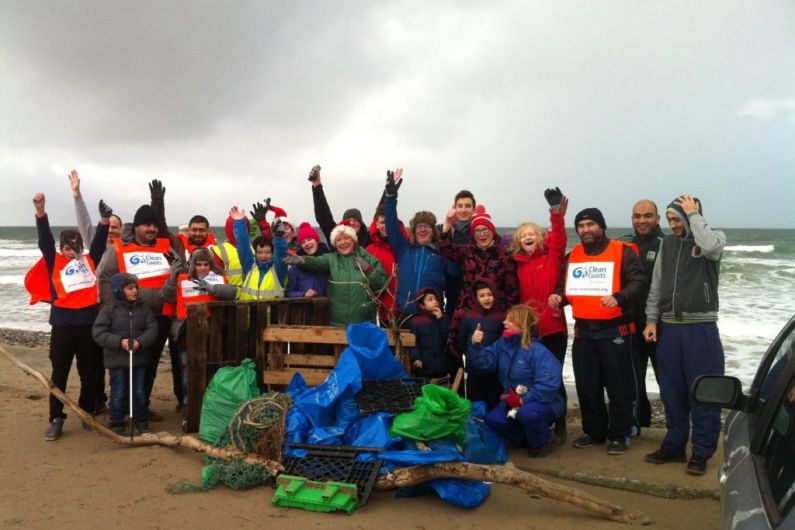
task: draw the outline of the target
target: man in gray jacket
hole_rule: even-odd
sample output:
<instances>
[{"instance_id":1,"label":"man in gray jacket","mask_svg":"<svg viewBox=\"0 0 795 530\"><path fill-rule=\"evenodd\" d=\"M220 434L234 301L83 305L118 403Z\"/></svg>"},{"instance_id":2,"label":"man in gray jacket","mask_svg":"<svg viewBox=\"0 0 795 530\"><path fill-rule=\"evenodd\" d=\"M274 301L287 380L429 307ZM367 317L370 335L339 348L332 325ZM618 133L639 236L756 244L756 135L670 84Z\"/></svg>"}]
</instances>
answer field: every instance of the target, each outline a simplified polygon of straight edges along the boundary
<instances>
[{"instance_id":1,"label":"man in gray jacket","mask_svg":"<svg viewBox=\"0 0 795 530\"><path fill-rule=\"evenodd\" d=\"M685 467L688 473L698 475L704 474L708 460L716 450L720 432L720 408L695 402L689 392L696 377L705 374L724 374L724 353L717 326L718 310L718 287L720 260L726 241L724 233L710 228L702 215L700 201L689 195L682 195L669 204L665 215L674 234L665 237L658 252L646 306L646 325L643 333L646 340L657 343L658 378L665 410L668 430L660 448L646 457L647 461L656 464L671 462L685 462L691 420L693 425L692 442L692 456Z\"/></svg>"}]
</instances>

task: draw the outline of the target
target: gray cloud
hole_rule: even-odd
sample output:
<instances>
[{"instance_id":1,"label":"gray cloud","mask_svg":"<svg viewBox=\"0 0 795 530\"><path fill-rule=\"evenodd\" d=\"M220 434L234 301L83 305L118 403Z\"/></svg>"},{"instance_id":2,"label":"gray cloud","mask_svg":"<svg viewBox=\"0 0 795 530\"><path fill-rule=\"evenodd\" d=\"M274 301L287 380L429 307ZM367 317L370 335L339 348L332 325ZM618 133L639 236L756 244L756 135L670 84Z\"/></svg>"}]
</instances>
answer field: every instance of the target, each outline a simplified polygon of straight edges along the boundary
<instances>
[{"instance_id":1,"label":"gray cloud","mask_svg":"<svg viewBox=\"0 0 795 530\"><path fill-rule=\"evenodd\" d=\"M593 205L603 208L611 226L628 225L628 212L635 198L650 197L662 203L686 190L703 197L713 224L725 226L795 226L784 198L795 196L792 105L795 89L791 58L795 51L795 9L786 1L750 6L741 2L506 2L491 6L480 3L257 2L3 2L0 31L0 180L19 184L0 198L0 224L31 224L30 196L39 188L49 192L51 209L68 223L72 218L65 174L74 166L82 172L87 197L108 199L130 215L146 198L146 180L161 177L169 188L169 220L175 223L201 211L219 224L231 204L246 204L270 194L297 219L312 219L311 200L305 177L310 165L321 162L335 214L353 204L368 212L380 193L385 168L403 164L407 171L400 208L404 218L417 209L432 209L441 217L456 190L469 187L494 212L497 225L545 218L542 188L559 184L572 198L572 210Z\"/></svg>"}]
</instances>

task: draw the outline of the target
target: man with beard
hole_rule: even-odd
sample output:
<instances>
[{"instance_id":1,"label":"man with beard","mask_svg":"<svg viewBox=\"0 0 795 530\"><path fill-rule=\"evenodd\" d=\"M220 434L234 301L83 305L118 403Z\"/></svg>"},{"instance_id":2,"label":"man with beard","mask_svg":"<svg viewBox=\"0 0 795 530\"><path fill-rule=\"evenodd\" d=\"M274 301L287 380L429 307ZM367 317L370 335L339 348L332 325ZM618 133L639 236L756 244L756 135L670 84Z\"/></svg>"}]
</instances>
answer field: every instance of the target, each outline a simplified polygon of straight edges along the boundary
<instances>
[{"instance_id":1,"label":"man with beard","mask_svg":"<svg viewBox=\"0 0 795 530\"><path fill-rule=\"evenodd\" d=\"M610 456L626 453L633 423L633 404L637 398L632 359L635 343L636 328L633 318L648 283L635 249L628 244L610 239L605 235L606 225L602 212L596 208L586 208L575 216L575 226L581 243L575 246L564 262L564 271L555 293L549 296L549 304L555 310L567 303L571 304L575 323L575 336L572 348L572 357L577 393L582 414L582 426L584 434L573 442L574 448L583 448L609 440L607 451ZM604 399L605 388L609 398L609 412Z\"/></svg>"},{"instance_id":2,"label":"man with beard","mask_svg":"<svg viewBox=\"0 0 795 530\"><path fill-rule=\"evenodd\" d=\"M110 280L116 273L123 272L134 274L139 278L139 297L153 313L158 323L158 337L152 347L147 351L148 361L145 384L145 391L149 408L152 389L163 347L169 335L171 319L163 314L163 300L159 293L165 282L170 277L172 256L180 256L179 252L174 249L169 238L158 237L160 217L151 205L142 205L136 212L133 223L133 240L125 243L120 238L114 242L114 246L107 252L103 259L103 266L100 278L100 295L103 304L111 303L114 297L111 286ZM149 421L162 421L162 416L148 409L148 417Z\"/></svg>"},{"instance_id":3,"label":"man with beard","mask_svg":"<svg viewBox=\"0 0 795 530\"><path fill-rule=\"evenodd\" d=\"M197 248L208 248L216 243L214 235L209 230L209 222L206 217L199 215L194 215L190 220L188 224L188 236L180 234L176 236L184 248L185 252L185 262L189 259L192 252Z\"/></svg>"}]
</instances>

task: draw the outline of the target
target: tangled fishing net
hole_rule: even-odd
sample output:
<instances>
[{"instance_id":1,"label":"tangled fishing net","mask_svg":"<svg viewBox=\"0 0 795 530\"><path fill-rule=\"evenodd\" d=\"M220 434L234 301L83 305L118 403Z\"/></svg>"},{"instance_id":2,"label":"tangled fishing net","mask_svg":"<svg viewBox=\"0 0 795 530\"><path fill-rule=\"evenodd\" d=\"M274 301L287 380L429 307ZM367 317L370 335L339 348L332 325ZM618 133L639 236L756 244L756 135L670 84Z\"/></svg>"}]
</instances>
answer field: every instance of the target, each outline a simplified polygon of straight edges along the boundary
<instances>
[{"instance_id":1,"label":"tangled fishing net","mask_svg":"<svg viewBox=\"0 0 795 530\"><path fill-rule=\"evenodd\" d=\"M292 403L290 395L276 392L266 392L261 396L246 402L240 407L228 425L227 431L215 445L220 448L233 448L245 453L253 453L273 461L281 462L287 414ZM201 484L182 483L171 485L167 490L172 493L179 493L205 491L223 485L236 490L247 489L272 482L274 476L262 465L245 463L240 459L225 461L205 456L206 464L202 471Z\"/></svg>"}]
</instances>

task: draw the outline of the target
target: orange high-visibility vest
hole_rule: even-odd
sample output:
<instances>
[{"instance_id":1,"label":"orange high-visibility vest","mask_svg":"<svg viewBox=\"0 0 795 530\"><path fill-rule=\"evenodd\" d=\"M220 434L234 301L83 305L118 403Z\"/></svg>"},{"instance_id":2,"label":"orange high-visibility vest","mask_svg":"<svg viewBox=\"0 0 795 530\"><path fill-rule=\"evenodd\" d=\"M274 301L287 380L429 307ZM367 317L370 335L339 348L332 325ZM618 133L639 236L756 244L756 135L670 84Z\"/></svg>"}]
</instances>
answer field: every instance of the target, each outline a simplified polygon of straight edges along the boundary
<instances>
[{"instance_id":1,"label":"orange high-visibility vest","mask_svg":"<svg viewBox=\"0 0 795 530\"><path fill-rule=\"evenodd\" d=\"M621 268L623 251L627 243L611 240L603 252L597 255L587 255L582 244L576 245L570 255L566 272L565 295L572 307L573 316L577 319L607 320L622 316L623 312L619 305L614 308L607 308L601 304L601 299L606 296L611 295L621 290Z\"/></svg>"},{"instance_id":2,"label":"orange high-visibility vest","mask_svg":"<svg viewBox=\"0 0 795 530\"><path fill-rule=\"evenodd\" d=\"M178 319L187 319L187 309L186 304L190 303L216 301L216 298L204 291L199 290L198 286L185 274L180 274L177 279L176 308L176 315ZM223 284L227 283L226 278L222 275L211 272L203 279L210 284Z\"/></svg>"},{"instance_id":3,"label":"orange high-visibility vest","mask_svg":"<svg viewBox=\"0 0 795 530\"><path fill-rule=\"evenodd\" d=\"M170 265L166 259L165 254L169 252L171 245L167 238L158 238L154 246L141 246L134 242L124 244L118 239L114 241L117 261L119 271L134 274L138 279L139 288L161 288L170 274Z\"/></svg>"}]
</instances>

